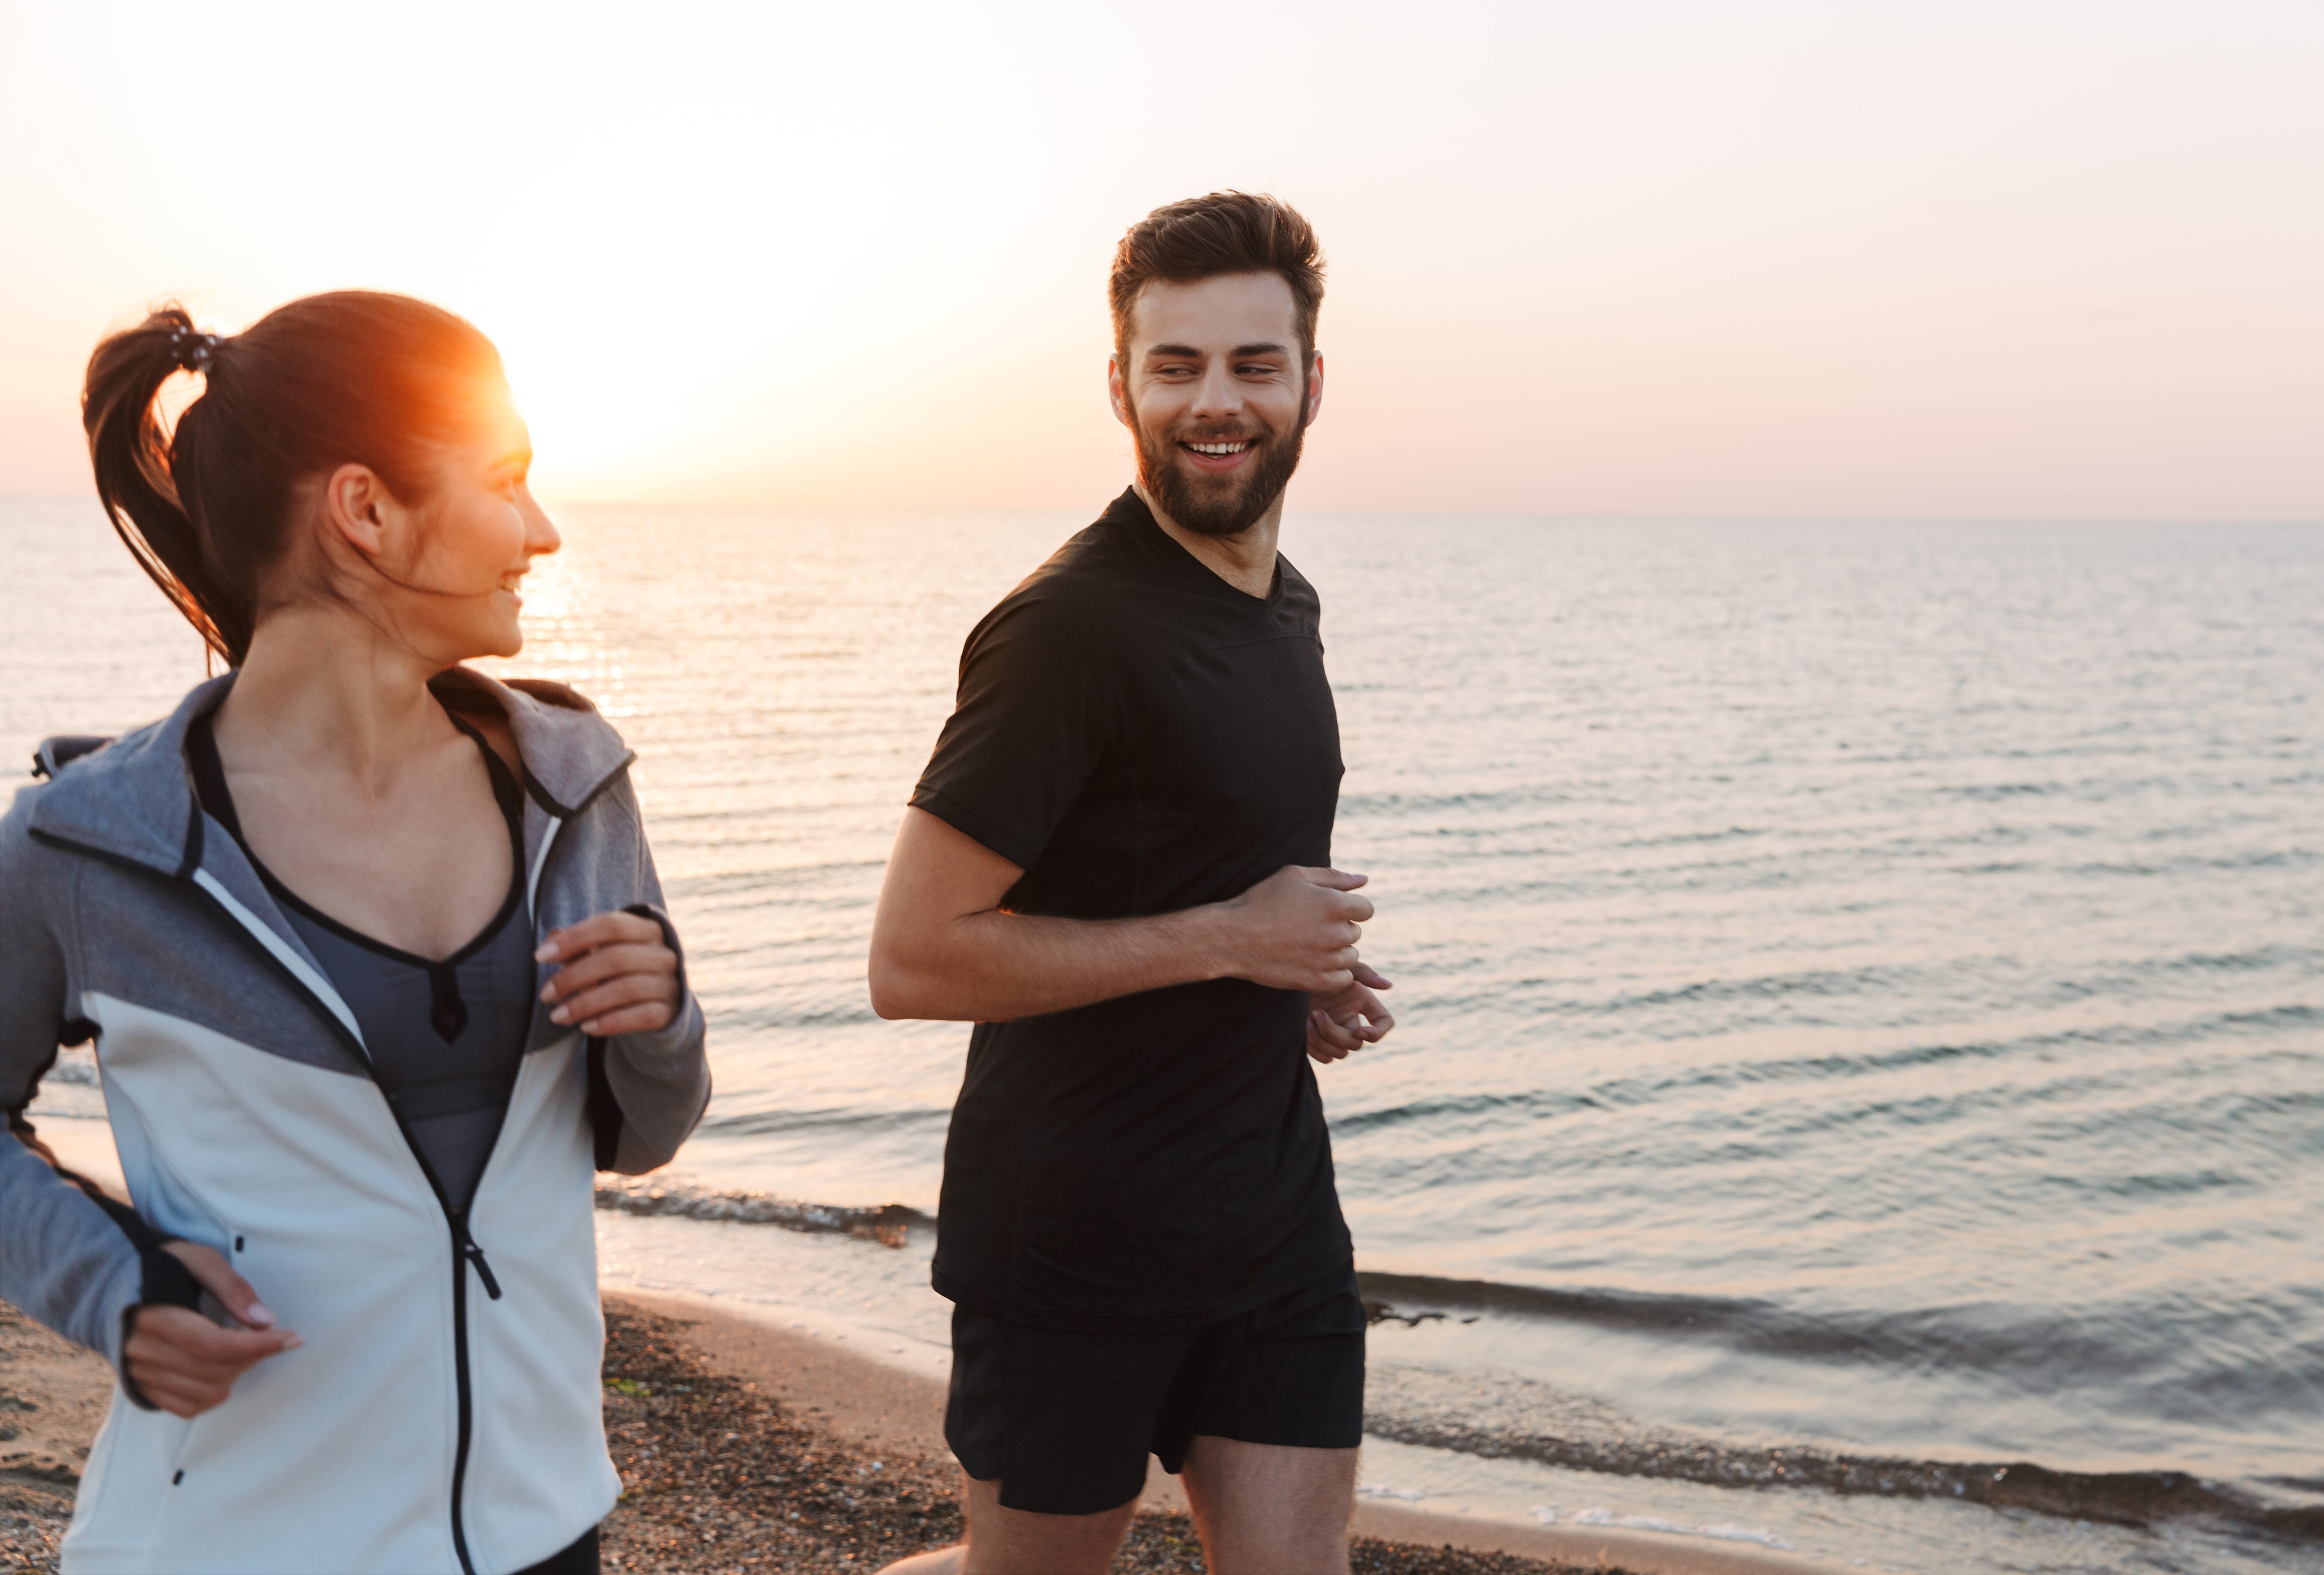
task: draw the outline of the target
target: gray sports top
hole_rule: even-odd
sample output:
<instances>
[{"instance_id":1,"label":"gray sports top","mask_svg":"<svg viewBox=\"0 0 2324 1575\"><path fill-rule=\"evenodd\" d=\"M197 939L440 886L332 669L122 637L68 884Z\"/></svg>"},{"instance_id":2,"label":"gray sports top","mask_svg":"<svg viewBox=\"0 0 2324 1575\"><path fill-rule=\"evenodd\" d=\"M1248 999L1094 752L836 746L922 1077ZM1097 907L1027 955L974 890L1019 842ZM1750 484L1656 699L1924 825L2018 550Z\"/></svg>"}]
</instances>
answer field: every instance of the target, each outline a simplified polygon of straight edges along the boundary
<instances>
[{"instance_id":1,"label":"gray sports top","mask_svg":"<svg viewBox=\"0 0 2324 1575\"><path fill-rule=\"evenodd\" d=\"M525 920L521 788L483 735L456 714L450 720L478 745L511 834L511 888L500 909L475 937L447 959L434 961L383 944L329 916L291 892L249 848L233 803L207 714L188 730L188 753L201 807L235 837L253 867L349 1008L360 1027L374 1074L419 1157L451 1208L466 1210L499 1131L528 1037L538 984L530 925Z\"/></svg>"}]
</instances>

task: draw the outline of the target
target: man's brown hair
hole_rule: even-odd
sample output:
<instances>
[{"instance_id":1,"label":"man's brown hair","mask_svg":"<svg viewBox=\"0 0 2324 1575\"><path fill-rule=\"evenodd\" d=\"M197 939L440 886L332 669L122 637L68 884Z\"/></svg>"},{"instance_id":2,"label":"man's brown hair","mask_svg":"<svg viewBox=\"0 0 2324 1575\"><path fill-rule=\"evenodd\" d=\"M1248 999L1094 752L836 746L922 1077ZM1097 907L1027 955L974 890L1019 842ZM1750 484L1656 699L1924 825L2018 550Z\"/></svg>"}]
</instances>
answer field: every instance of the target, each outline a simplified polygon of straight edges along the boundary
<instances>
[{"instance_id":1,"label":"man's brown hair","mask_svg":"<svg viewBox=\"0 0 2324 1575\"><path fill-rule=\"evenodd\" d=\"M1228 190L1176 202L1156 209L1127 232L1118 246L1109 285L1117 354L1127 355L1130 314L1140 290L1155 279L1185 282L1234 273L1277 272L1292 290L1303 355L1313 359L1316 319L1323 292L1324 262L1313 227L1294 208L1272 196Z\"/></svg>"}]
</instances>

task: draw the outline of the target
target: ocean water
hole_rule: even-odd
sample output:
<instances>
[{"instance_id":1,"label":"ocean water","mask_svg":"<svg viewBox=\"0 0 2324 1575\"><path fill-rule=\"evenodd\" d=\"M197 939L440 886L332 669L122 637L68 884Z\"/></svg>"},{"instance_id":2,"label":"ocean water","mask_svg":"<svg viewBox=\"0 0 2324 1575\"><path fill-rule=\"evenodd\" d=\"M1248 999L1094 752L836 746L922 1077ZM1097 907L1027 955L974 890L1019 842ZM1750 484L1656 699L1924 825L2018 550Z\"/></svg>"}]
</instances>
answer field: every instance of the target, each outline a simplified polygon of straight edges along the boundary
<instances>
[{"instance_id":1,"label":"ocean water","mask_svg":"<svg viewBox=\"0 0 2324 1575\"><path fill-rule=\"evenodd\" d=\"M1320 1075L1375 1325L1370 1418L1379 1450L1434 1500L1504 1506L1534 1491L1649 1520L1732 1528L1914 1570L2316 1570L2324 1557L2324 531L2282 527L1592 521L1294 514L1285 548L1319 586L1348 761L1336 858L1373 878L1365 954L1395 980L1396 1036ZM626 731L664 878L711 1020L718 1097L677 1167L606 1217L608 1255L679 1284L789 1299L801 1284L940 1341L940 1305L916 1290L965 1029L877 1021L861 983L872 903L902 802L946 712L960 640L974 619L1083 518L575 509L529 591L527 671L576 683ZM0 549L16 584L0 640L0 763L51 732L109 731L152 718L202 673L200 654L84 502L0 502ZM651 1215L780 1215L750 1193L807 1202L869 1239Z\"/></svg>"}]
</instances>

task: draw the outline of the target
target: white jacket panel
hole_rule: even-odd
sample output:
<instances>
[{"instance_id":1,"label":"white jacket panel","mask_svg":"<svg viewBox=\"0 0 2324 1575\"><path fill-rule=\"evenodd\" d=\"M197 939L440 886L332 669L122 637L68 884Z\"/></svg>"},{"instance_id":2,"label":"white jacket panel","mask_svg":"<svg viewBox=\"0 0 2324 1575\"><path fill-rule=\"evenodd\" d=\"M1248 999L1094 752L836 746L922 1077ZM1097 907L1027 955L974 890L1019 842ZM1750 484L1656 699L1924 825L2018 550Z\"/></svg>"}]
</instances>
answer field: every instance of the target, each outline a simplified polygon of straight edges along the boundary
<instances>
[{"instance_id":1,"label":"white jacket panel","mask_svg":"<svg viewBox=\"0 0 2324 1575\"><path fill-rule=\"evenodd\" d=\"M493 1301L472 1277L467 1303L475 1422L466 1483L469 1500L492 1506L490 1515L468 1518L469 1551L480 1575L523 1570L567 1546L576 1526L601 1520L622 1491L604 1444L601 1378L604 1325L597 1296L591 1147L577 1068L583 1041L576 1032L562 1045L527 1055L509 1105L505 1130L527 1132L521 1165L509 1163L514 1147L503 1137L481 1178L474 1207L475 1230L504 1294Z\"/></svg>"},{"instance_id":2,"label":"white jacket panel","mask_svg":"<svg viewBox=\"0 0 2324 1575\"><path fill-rule=\"evenodd\" d=\"M450 1239L443 1215L374 1083L271 1055L198 1026L115 999L89 995L82 1009L100 1028L99 1064L126 1181L142 1213L160 1228L224 1252L304 1348L264 1360L244 1375L227 1401L190 1423L133 1406L118 1390L63 1549L65 1575L115 1571L284 1575L314 1570L317 1551L331 1549L337 1568L393 1571L458 1570L444 1504L454 1472L446 1418L456 1409ZM380 1524L346 1513L349 1502L380 1503L382 1483L417 1484L410 1514Z\"/></svg>"}]
</instances>

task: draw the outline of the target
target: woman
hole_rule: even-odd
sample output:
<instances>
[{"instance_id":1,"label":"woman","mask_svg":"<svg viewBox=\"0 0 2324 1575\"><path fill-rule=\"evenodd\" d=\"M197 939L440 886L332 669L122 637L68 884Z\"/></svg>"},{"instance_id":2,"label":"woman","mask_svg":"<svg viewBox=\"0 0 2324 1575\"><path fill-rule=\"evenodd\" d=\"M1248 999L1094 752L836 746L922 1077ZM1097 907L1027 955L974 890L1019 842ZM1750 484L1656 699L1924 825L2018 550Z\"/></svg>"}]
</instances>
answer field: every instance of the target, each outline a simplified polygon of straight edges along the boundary
<instances>
[{"instance_id":1,"label":"woman","mask_svg":"<svg viewBox=\"0 0 2324 1575\"><path fill-rule=\"evenodd\" d=\"M549 683L497 684L456 664L521 649L519 583L559 538L526 488L529 444L490 342L458 317L402 296L346 291L295 300L230 339L203 335L174 307L99 345L83 399L98 491L130 550L227 666L161 721L61 769L0 820L0 1099L21 1110L62 1043L93 1038L133 1209L89 1196L24 1144L0 1139L0 1295L113 1361L121 1385L81 1480L66 1571L595 1571L596 1524L620 1491L602 1436L592 1173L647 1171L669 1160L708 1098L703 1027L660 898L619 736L575 693ZM165 438L155 397L182 370L205 385Z\"/></svg>"}]
</instances>

